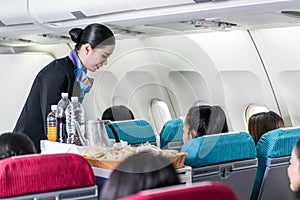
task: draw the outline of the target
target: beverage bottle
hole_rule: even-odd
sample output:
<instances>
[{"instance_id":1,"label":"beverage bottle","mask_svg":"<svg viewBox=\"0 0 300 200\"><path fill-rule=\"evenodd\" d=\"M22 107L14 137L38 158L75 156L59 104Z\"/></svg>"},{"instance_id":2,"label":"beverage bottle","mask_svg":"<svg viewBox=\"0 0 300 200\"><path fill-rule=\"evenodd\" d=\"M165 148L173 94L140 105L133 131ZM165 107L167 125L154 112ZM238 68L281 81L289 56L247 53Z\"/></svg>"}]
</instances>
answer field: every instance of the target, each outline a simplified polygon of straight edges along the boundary
<instances>
[{"instance_id":1,"label":"beverage bottle","mask_svg":"<svg viewBox=\"0 0 300 200\"><path fill-rule=\"evenodd\" d=\"M47 137L49 141L51 141L55 142L56 140L56 117L57 105L51 105L51 111L47 116Z\"/></svg>"},{"instance_id":2,"label":"beverage bottle","mask_svg":"<svg viewBox=\"0 0 300 200\"><path fill-rule=\"evenodd\" d=\"M68 106L66 110L66 125L67 133L68 137L67 142L71 144L81 145L81 143L79 139L79 134L80 134L77 130L75 126L75 121L77 122L81 130L81 133L84 133L85 129L84 131L84 109L82 105L78 100L78 97L71 97L71 102Z\"/></svg>"},{"instance_id":3,"label":"beverage bottle","mask_svg":"<svg viewBox=\"0 0 300 200\"><path fill-rule=\"evenodd\" d=\"M57 107L56 119L57 121L57 131L56 129L57 136L56 141L62 143L66 143L67 139L66 122L66 120L65 111L67 107L70 103L70 101L68 98L68 93L61 93L61 97L62 97L60 101L58 102Z\"/></svg>"}]
</instances>

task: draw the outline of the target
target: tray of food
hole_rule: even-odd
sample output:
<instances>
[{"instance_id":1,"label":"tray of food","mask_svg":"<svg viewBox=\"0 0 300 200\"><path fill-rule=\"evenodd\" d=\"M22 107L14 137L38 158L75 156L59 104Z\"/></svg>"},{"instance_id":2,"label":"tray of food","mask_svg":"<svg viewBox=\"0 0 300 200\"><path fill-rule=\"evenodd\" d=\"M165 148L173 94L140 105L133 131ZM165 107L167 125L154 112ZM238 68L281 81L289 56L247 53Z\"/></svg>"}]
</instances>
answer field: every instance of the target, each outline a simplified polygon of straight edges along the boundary
<instances>
[{"instance_id":1,"label":"tray of food","mask_svg":"<svg viewBox=\"0 0 300 200\"><path fill-rule=\"evenodd\" d=\"M91 166L112 170L116 168L120 163L128 157L134 154L141 152L153 152L154 154L161 155L169 159L173 164L175 168L180 168L184 167L184 160L186 156L186 152L179 152L172 150L162 150L150 144L146 143L136 147L127 146L117 147L93 147L86 149L83 153L83 157L89 162Z\"/></svg>"}]
</instances>

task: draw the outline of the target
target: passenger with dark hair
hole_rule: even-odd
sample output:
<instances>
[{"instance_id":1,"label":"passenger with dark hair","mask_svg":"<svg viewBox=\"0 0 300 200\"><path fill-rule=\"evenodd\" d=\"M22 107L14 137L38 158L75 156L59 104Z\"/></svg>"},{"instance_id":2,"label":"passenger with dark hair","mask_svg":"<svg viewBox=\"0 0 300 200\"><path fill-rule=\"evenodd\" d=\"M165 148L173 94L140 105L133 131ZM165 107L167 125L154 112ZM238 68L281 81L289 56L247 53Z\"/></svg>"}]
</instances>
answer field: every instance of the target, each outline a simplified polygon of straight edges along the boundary
<instances>
[{"instance_id":1,"label":"passenger with dark hair","mask_svg":"<svg viewBox=\"0 0 300 200\"><path fill-rule=\"evenodd\" d=\"M295 194L298 200L299 198L300 200L300 138L296 143L292 151L291 157L290 160L290 164L287 170L287 172L290 182L290 188Z\"/></svg>"},{"instance_id":2,"label":"passenger with dark hair","mask_svg":"<svg viewBox=\"0 0 300 200\"><path fill-rule=\"evenodd\" d=\"M185 119L183 126L183 141L185 142L191 139L199 137L199 136L216 134L228 132L228 127L225 113L220 106L208 106L204 105L206 106L194 106L190 108Z\"/></svg>"},{"instance_id":3,"label":"passenger with dark hair","mask_svg":"<svg viewBox=\"0 0 300 200\"><path fill-rule=\"evenodd\" d=\"M37 153L36 149L33 142L32 141L26 134L20 133L11 133L7 132L9 133L4 133L0 135L0 159L8 158L9 157L21 155L33 154Z\"/></svg>"},{"instance_id":4,"label":"passenger with dark hair","mask_svg":"<svg viewBox=\"0 0 300 200\"><path fill-rule=\"evenodd\" d=\"M38 151L40 151L40 140L46 140L46 121L47 115L50 111L52 104L57 104L61 97L61 92L67 92L70 98L72 96L78 96L80 101L82 101L85 94L89 92L93 84L93 79L86 75L87 70L94 72L102 66L107 64L107 58L113 53L115 46L115 38L113 32L107 27L101 24L90 24L85 29L73 28L69 33L71 37L72 41L76 43L75 48L71 51L69 55L63 58L57 59L50 63L39 72L34 81L30 92L15 127L14 132L22 132L28 135L33 141Z\"/></svg>"},{"instance_id":5,"label":"passenger with dark hair","mask_svg":"<svg viewBox=\"0 0 300 200\"><path fill-rule=\"evenodd\" d=\"M118 121L127 120L133 120L134 118L134 116L131 110L127 107L123 105L115 105L108 108L103 112L102 116L102 120Z\"/></svg>"},{"instance_id":6,"label":"passenger with dark hair","mask_svg":"<svg viewBox=\"0 0 300 200\"><path fill-rule=\"evenodd\" d=\"M285 127L285 125L283 119L276 113L272 111L268 111L270 112L263 112L255 114L250 117L248 121L248 130L253 139L255 143L256 144L257 144L261 136L269 131L279 128Z\"/></svg>"},{"instance_id":7,"label":"passenger with dark hair","mask_svg":"<svg viewBox=\"0 0 300 200\"><path fill-rule=\"evenodd\" d=\"M109 178L105 184L102 190L100 198L102 200L113 200L133 194L143 190L164 187L179 184L179 179L176 171L171 161L164 157L148 152L142 152L134 155L124 160L111 174Z\"/></svg>"}]
</instances>

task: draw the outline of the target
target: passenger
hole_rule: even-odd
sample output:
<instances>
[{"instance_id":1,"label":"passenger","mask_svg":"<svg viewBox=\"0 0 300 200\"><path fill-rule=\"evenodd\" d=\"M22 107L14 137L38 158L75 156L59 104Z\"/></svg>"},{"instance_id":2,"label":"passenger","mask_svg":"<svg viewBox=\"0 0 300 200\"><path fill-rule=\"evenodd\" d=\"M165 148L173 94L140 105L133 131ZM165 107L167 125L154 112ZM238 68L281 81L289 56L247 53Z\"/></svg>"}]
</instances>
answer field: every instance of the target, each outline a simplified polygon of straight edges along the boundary
<instances>
[{"instance_id":1,"label":"passenger","mask_svg":"<svg viewBox=\"0 0 300 200\"><path fill-rule=\"evenodd\" d=\"M222 133L228 132L228 127L225 113L224 112L221 107L217 106L194 106L189 109L183 125L183 142L185 142L194 138L196 138L200 136L207 135Z\"/></svg>"},{"instance_id":2,"label":"passenger","mask_svg":"<svg viewBox=\"0 0 300 200\"><path fill-rule=\"evenodd\" d=\"M11 133L7 132L9 133L4 133L0 135L0 159L2 159L14 156L32 154L38 153L37 152L33 142L26 134L20 133Z\"/></svg>"},{"instance_id":3,"label":"passenger","mask_svg":"<svg viewBox=\"0 0 300 200\"><path fill-rule=\"evenodd\" d=\"M269 131L279 128L281 128L285 127L284 121L283 120L279 115L272 111L268 111L270 112L263 112L255 114L250 117L248 121L248 130L253 139L255 143L256 144L257 144L261 136Z\"/></svg>"},{"instance_id":4,"label":"passenger","mask_svg":"<svg viewBox=\"0 0 300 200\"><path fill-rule=\"evenodd\" d=\"M116 105L111 107L110 107L105 110L102 115L102 120L118 121L127 120L133 120L134 118L134 116L131 110L127 107L123 105Z\"/></svg>"},{"instance_id":5,"label":"passenger","mask_svg":"<svg viewBox=\"0 0 300 200\"><path fill-rule=\"evenodd\" d=\"M290 160L290 164L287 170L287 172L290 182L290 188L295 194L298 200L299 198L300 200L300 138L296 143L293 149Z\"/></svg>"},{"instance_id":6,"label":"passenger","mask_svg":"<svg viewBox=\"0 0 300 200\"><path fill-rule=\"evenodd\" d=\"M89 91L93 84L93 79L86 76L87 70L94 72L107 63L107 58L113 53L115 46L115 38L113 32L107 27L101 24L90 24L85 29L77 28L73 28L69 33L72 40L76 43L75 48L71 51L69 55L63 58L57 59L50 63L39 72L34 81L30 92L14 129L14 132L22 132L28 135L33 141L38 151L40 151L40 140L46 140L46 119L52 104L57 104L61 97L61 92L68 92L69 96L78 96L80 101L82 101L85 94Z\"/></svg>"},{"instance_id":7,"label":"passenger","mask_svg":"<svg viewBox=\"0 0 300 200\"><path fill-rule=\"evenodd\" d=\"M156 188L174 185L179 184L179 179L176 171L173 165L167 158L147 152L136 154L124 160L111 174L109 178L103 187L100 197L101 200L112 200L127 196L138 192L143 190Z\"/></svg>"}]
</instances>

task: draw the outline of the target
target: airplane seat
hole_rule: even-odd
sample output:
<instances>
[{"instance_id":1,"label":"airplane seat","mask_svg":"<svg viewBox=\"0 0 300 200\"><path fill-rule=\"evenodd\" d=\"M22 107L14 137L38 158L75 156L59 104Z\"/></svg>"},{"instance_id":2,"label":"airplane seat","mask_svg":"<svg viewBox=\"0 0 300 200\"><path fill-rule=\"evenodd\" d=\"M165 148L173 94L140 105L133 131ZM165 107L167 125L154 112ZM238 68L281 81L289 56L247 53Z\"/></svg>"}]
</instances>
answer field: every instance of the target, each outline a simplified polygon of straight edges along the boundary
<instances>
[{"instance_id":1,"label":"airplane seat","mask_svg":"<svg viewBox=\"0 0 300 200\"><path fill-rule=\"evenodd\" d=\"M156 136L154 131L150 123L145 120L140 120L136 119L136 120L113 121L111 123L115 129L118 135L120 140L126 141L129 143L127 144L135 145L148 142L152 144L156 144ZM106 130L108 135L110 139L114 139L114 136L112 130L108 127L110 126L106 125Z\"/></svg>"},{"instance_id":2,"label":"airplane seat","mask_svg":"<svg viewBox=\"0 0 300 200\"><path fill-rule=\"evenodd\" d=\"M120 198L120 200L162 200L160 199L168 200L172 200L177 199L175 200L198 199L221 200L237 200L237 198L233 191L229 187L222 183L216 182L204 182L200 183L190 186L186 186L182 185L170 186L161 188L146 190L140 192L126 197Z\"/></svg>"},{"instance_id":3,"label":"airplane seat","mask_svg":"<svg viewBox=\"0 0 300 200\"><path fill-rule=\"evenodd\" d=\"M8 200L49 199L71 199L75 200L80 199L98 199L98 191L95 180L95 177L91 167L87 161L81 155L64 153L62 154L40 154L19 156L2 159L0 162L0 199L4 198Z\"/></svg>"},{"instance_id":4,"label":"airplane seat","mask_svg":"<svg viewBox=\"0 0 300 200\"><path fill-rule=\"evenodd\" d=\"M180 150L181 147L183 143L182 140L183 131L182 128L183 124L183 120L181 118L177 118L168 121L165 123L160 133L160 147L163 148L173 149Z\"/></svg>"},{"instance_id":5,"label":"airplane seat","mask_svg":"<svg viewBox=\"0 0 300 200\"><path fill-rule=\"evenodd\" d=\"M300 137L300 128L284 128L270 131L263 135L258 142L256 147L258 160L258 168L256 177L253 189L251 198L252 200L261 199L265 200L270 199L295 199L294 195L289 187L289 180L287 174L287 168L289 165L289 159L293 148L295 144Z\"/></svg>"},{"instance_id":6,"label":"airplane seat","mask_svg":"<svg viewBox=\"0 0 300 200\"><path fill-rule=\"evenodd\" d=\"M180 152L187 152L187 155L185 159L185 165L192 166L192 182L211 181L216 181L221 182L229 186L235 193L239 199L250 199L252 189L257 169L257 160L255 146L254 142L250 134L245 132L230 133L223 133L219 134L202 136L191 140L184 143Z\"/></svg>"}]
</instances>

